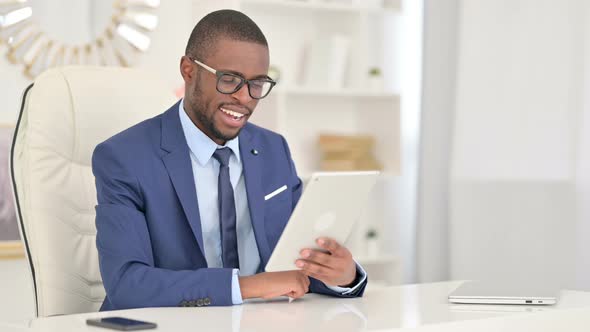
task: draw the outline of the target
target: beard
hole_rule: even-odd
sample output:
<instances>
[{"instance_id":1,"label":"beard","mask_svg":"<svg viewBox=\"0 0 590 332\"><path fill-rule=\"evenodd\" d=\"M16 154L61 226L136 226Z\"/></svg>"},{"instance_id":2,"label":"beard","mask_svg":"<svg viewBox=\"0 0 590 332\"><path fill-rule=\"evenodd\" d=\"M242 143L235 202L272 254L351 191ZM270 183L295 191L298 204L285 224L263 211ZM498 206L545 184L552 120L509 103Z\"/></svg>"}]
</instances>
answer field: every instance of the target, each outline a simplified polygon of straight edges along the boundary
<instances>
[{"instance_id":1,"label":"beard","mask_svg":"<svg viewBox=\"0 0 590 332\"><path fill-rule=\"evenodd\" d=\"M241 128L235 133L229 134L225 134L219 130L220 129L216 126L214 117L217 110L217 108L212 110L209 114L208 109L208 104L203 98L203 94L201 88L197 85L193 93L192 98L193 102L191 106L191 111L194 115L196 119L201 125L206 132L204 134L211 134L215 138L226 142L233 139L239 135Z\"/></svg>"}]
</instances>

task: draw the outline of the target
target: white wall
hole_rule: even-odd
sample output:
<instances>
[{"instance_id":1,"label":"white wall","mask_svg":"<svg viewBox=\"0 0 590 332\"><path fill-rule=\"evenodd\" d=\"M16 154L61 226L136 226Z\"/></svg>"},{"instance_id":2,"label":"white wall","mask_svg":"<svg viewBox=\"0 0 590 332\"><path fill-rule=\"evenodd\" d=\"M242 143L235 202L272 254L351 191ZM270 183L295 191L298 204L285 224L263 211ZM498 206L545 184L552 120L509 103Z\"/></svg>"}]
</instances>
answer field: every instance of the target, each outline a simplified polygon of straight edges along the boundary
<instances>
[{"instance_id":1,"label":"white wall","mask_svg":"<svg viewBox=\"0 0 590 332\"><path fill-rule=\"evenodd\" d=\"M585 60L583 68L584 81L582 91L584 92L583 105L583 115L580 119L578 128L579 136L577 147L578 166L576 170L577 185L576 186L577 199L576 203L577 205L576 262L585 262L585 264L577 264L575 283L578 288L590 289L588 285L590 277L590 239L590 147L590 60ZM590 3L586 2L584 10L585 14L584 27L585 36L584 41L584 49L583 56L586 59L590 56Z\"/></svg>"},{"instance_id":2,"label":"white wall","mask_svg":"<svg viewBox=\"0 0 590 332\"><path fill-rule=\"evenodd\" d=\"M573 163L576 113L580 104L580 69L582 62L582 35L577 0L554 1L516 0L462 1L461 28L458 77L457 119L455 137L454 174L463 178L488 179L543 179L564 180L570 177L574 168Z\"/></svg>"},{"instance_id":3,"label":"white wall","mask_svg":"<svg viewBox=\"0 0 590 332\"><path fill-rule=\"evenodd\" d=\"M576 264L589 264L576 260L577 211L576 170L580 161L577 151L583 107L583 85L584 45L583 40L584 0L553 1L549 0L462 0L460 4L460 28L458 48L457 86L451 174L450 277L454 279L477 279L510 277L547 280L566 287L590 287L590 280L581 285L576 283Z\"/></svg>"},{"instance_id":4,"label":"white wall","mask_svg":"<svg viewBox=\"0 0 590 332\"><path fill-rule=\"evenodd\" d=\"M384 62L389 62L391 67L387 66L386 70L399 70L399 82L387 82L391 87L399 88L401 99L401 176L385 183L384 188L386 200L391 202L392 209L388 209L385 219L388 221L384 228L386 235L385 252L394 253L399 256L401 263L402 283L416 283L416 224L420 123L422 84L422 63L423 15L424 2L415 0L402 0L402 14L400 18L398 27L400 34L386 33L385 38L399 38L399 42L392 42L391 45L399 45L399 50L387 50L387 55L400 54L398 59L386 58Z\"/></svg>"},{"instance_id":5,"label":"white wall","mask_svg":"<svg viewBox=\"0 0 590 332\"><path fill-rule=\"evenodd\" d=\"M417 228L417 281L424 282L447 280L449 276L448 238L449 214L449 186L451 141L453 125L456 67L456 43L458 12L458 0L431 0L425 2L424 19L424 45L422 111L420 137L420 165L418 191Z\"/></svg>"}]
</instances>

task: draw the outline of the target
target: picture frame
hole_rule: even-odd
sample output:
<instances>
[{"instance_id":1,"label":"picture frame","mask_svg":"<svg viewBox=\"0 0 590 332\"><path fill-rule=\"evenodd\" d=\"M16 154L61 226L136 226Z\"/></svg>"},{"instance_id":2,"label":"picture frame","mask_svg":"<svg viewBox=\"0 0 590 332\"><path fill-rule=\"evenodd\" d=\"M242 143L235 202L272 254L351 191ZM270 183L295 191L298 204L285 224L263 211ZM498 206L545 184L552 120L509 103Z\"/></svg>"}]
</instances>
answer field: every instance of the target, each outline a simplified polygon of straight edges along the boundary
<instances>
[{"instance_id":1,"label":"picture frame","mask_svg":"<svg viewBox=\"0 0 590 332\"><path fill-rule=\"evenodd\" d=\"M12 259L24 257L24 248L20 238L18 222L13 199L12 184L8 160L12 143L12 138L15 126L8 123L0 123L0 259Z\"/></svg>"},{"instance_id":2,"label":"picture frame","mask_svg":"<svg viewBox=\"0 0 590 332\"><path fill-rule=\"evenodd\" d=\"M24 248L22 243L19 239L19 241L0 241L0 260L5 259L19 259L25 257Z\"/></svg>"}]
</instances>

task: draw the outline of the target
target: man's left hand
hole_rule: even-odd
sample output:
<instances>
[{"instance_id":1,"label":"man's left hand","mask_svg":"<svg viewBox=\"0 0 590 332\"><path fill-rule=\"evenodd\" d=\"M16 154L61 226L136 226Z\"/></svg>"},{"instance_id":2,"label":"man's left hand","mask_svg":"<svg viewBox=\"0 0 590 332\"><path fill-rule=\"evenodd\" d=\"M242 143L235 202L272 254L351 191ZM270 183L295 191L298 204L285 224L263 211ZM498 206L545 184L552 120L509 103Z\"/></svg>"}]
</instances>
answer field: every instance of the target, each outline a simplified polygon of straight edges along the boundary
<instances>
[{"instance_id":1,"label":"man's left hand","mask_svg":"<svg viewBox=\"0 0 590 332\"><path fill-rule=\"evenodd\" d=\"M334 240L329 238L320 238L316 240L319 247L327 251L325 252L308 248L301 250L299 259L295 262L296 266L300 268L302 272L309 276L319 280L329 286L334 286L347 287L356 279L356 265L349 250Z\"/></svg>"}]
</instances>

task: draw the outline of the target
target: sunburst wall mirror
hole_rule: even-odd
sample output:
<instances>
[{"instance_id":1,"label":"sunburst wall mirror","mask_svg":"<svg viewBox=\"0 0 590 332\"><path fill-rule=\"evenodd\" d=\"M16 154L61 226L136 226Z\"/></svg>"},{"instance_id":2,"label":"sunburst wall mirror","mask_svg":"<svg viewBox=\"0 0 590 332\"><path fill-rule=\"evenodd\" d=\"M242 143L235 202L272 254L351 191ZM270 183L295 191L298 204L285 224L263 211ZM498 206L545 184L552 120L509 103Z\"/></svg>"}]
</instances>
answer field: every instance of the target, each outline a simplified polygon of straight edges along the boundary
<instances>
[{"instance_id":1,"label":"sunburst wall mirror","mask_svg":"<svg viewBox=\"0 0 590 332\"><path fill-rule=\"evenodd\" d=\"M117 0L113 1L101 0L0 0L0 45L4 44L7 58L11 63L23 65L25 75L32 79L48 68L61 65L77 65L131 66L136 63L140 54L148 50L150 43L149 33L155 29L158 23L156 12L161 0Z\"/></svg>"}]
</instances>

